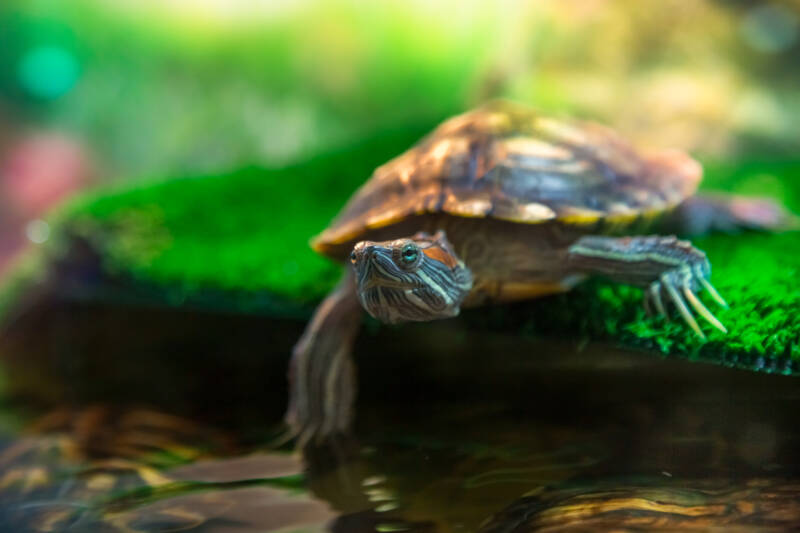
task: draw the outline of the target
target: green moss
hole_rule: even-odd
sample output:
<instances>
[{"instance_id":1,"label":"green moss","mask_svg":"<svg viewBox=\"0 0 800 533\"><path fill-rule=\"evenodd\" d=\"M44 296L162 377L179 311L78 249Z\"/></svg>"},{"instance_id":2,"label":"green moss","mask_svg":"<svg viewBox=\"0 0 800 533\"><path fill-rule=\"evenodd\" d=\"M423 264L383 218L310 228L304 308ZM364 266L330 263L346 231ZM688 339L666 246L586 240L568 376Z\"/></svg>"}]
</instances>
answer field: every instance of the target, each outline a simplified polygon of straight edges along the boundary
<instances>
[{"instance_id":1,"label":"green moss","mask_svg":"<svg viewBox=\"0 0 800 533\"><path fill-rule=\"evenodd\" d=\"M730 329L728 336L717 332L710 333L708 342L704 343L681 325L664 326L663 321L642 320L625 328L634 336L633 341L649 346L657 345L666 354L677 347L688 354L717 359L736 365L745 364L780 372L791 368L787 361L800 361L800 290L800 232L790 232L779 234L764 234L716 235L694 240L695 244L706 251L713 265L713 282L731 305L716 314ZM708 186L744 194L768 194L782 201L795 212L800 212L800 162L776 162L748 161L735 164L707 164Z\"/></svg>"},{"instance_id":2,"label":"green moss","mask_svg":"<svg viewBox=\"0 0 800 533\"><path fill-rule=\"evenodd\" d=\"M102 253L105 271L128 276L145 283L167 286L180 300L200 289L253 292L264 291L289 299L314 300L324 294L339 275L339 267L310 251L308 240L325 227L354 189L368 177L376 166L384 162L417 139L429 128L425 127L393 132L346 150L329 153L296 165L277 169L247 168L227 174L152 183L121 191L91 196L78 201L61 215L58 224L69 234L77 234L89 240Z\"/></svg>"},{"instance_id":3,"label":"green moss","mask_svg":"<svg viewBox=\"0 0 800 533\"><path fill-rule=\"evenodd\" d=\"M700 339L678 317L672 321L646 316L641 304L641 291L630 287L616 286L597 281L584 284L570 293L524 306L525 310L502 314L506 326L512 315L524 314L527 318L518 324L522 331L608 340L626 346L653 350L666 355L711 361L731 366L788 374L800 374L800 276L800 232L788 232L779 234L745 233L734 235L715 235L693 239L694 244L706 252L712 264L712 281L731 306L727 310L716 307L707 297L708 305L729 330L727 335L706 326L707 340ZM706 164L706 188L745 194L767 194L780 200L795 212L800 212L800 162L784 161L746 161Z\"/></svg>"},{"instance_id":4,"label":"green moss","mask_svg":"<svg viewBox=\"0 0 800 533\"><path fill-rule=\"evenodd\" d=\"M800 239L796 232L777 235L746 234L735 236L717 236L694 240L695 244L706 251L713 265L713 282L729 303L729 309L716 308L708 297L708 305L729 330L727 335L705 326L707 340L699 339L678 317L671 321L646 316L641 304L641 291L627 287L618 287L598 281L581 286L571 293L553 298L547 303L533 307L528 328L540 333L582 335L588 338L611 340L623 345L654 350L666 355L677 355L693 359L711 360L732 366L754 368L777 372L796 373L800 370L800 315L796 312L800 305Z\"/></svg>"},{"instance_id":5,"label":"green moss","mask_svg":"<svg viewBox=\"0 0 800 533\"><path fill-rule=\"evenodd\" d=\"M83 198L57 217L61 235L85 237L101 255L105 273L127 280L133 288L150 287L146 297L183 305L199 302L265 311L263 302L246 307L238 300L203 296L209 294L269 295L305 305L321 298L337 279L341 268L314 254L307 246L308 239L325 227L351 193L377 167L417 139L429 126L395 132L345 150L323 155L297 165L276 169L247 168L227 174L169 181ZM693 241L707 252L713 266L713 282L730 304L730 308L714 310L730 331L726 336L707 327L708 340L702 341L680 321L649 318L643 313L640 290L594 281L583 285L570 293L523 304L468 312L463 319L484 328L516 331L529 335L552 335L605 340L670 355L717 361L721 364L795 374L800 366L800 283L800 239L798 233L768 234L751 233L736 235L714 235ZM766 191L800 212L800 162L749 161L707 164L707 187L745 193Z\"/></svg>"}]
</instances>

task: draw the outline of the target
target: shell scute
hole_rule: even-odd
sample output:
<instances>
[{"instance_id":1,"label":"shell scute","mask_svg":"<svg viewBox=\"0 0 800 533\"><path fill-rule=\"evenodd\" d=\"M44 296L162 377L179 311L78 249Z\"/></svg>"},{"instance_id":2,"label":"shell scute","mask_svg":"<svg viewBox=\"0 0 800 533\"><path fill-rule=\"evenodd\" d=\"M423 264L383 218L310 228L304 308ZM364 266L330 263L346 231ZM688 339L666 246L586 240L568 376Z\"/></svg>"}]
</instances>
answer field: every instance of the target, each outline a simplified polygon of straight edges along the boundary
<instances>
[{"instance_id":1,"label":"shell scute","mask_svg":"<svg viewBox=\"0 0 800 533\"><path fill-rule=\"evenodd\" d=\"M377 169L371 178L354 195L334 222L312 243L319 251L357 239L365 230L391 225L413 215L440 212L463 217L489 217L530 224L554 220L577 225L593 224L603 219L623 225L641 216L648 216L676 205L695 191L702 170L695 161L681 152L662 152L651 156L641 153L608 128L596 124L548 118L524 106L503 102L496 102L447 120L412 148Z\"/></svg>"}]
</instances>

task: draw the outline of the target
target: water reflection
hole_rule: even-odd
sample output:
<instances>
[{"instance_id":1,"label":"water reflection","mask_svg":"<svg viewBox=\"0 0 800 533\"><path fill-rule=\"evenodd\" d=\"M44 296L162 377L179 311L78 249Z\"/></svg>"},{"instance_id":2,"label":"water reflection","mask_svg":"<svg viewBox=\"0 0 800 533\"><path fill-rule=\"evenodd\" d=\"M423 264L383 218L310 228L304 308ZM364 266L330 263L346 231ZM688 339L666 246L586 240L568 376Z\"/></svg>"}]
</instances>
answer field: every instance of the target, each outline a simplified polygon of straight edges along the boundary
<instances>
[{"instance_id":1,"label":"water reflection","mask_svg":"<svg viewBox=\"0 0 800 533\"><path fill-rule=\"evenodd\" d=\"M69 395L56 402L73 404L33 418L27 433L7 436L0 457L0 529L54 531L286 531L534 531L679 530L724 527L739 531L782 530L800 521L800 431L796 424L800 393L793 379L626 353L608 348L464 333L457 322L381 329L362 336L356 353L383 355L359 360L362 385L356 434L301 455L271 447L285 400L285 388L263 385L282 382L285 359L253 361L251 348L263 334L260 322L209 315L162 313L145 320L126 310L123 320L163 327L173 341L149 341L153 354L141 349L148 343L140 338L117 348L104 344L91 312L69 313L74 325L86 322L90 337L80 338L81 327L64 328L56 353L6 337L5 349L25 350L14 355L31 376L37 361L56 365L42 375L56 380L54 369L67 370ZM288 349L303 323L287 321L284 334L273 337L276 354L284 343ZM93 359L111 352L129 362L117 376L110 366L93 366ZM191 357L166 362L157 347L174 350L179 337L195 344L180 345ZM400 341L412 334L420 349L410 353ZM136 395L155 406L146 409L129 406ZM100 396L116 400L109 406L86 403ZM222 383L218 349L228 356ZM193 322L195 334L183 336L184 320ZM113 326L115 318L106 311L103 323ZM99 384L99 369L111 369Z\"/></svg>"},{"instance_id":2,"label":"water reflection","mask_svg":"<svg viewBox=\"0 0 800 533\"><path fill-rule=\"evenodd\" d=\"M305 531L327 531L326 524L334 515L330 508L322 502L294 495L285 491L267 487L245 487L181 495L147 504L130 510L106 514L105 520L122 530L147 531L197 531L223 533L292 530L301 528Z\"/></svg>"},{"instance_id":3,"label":"water reflection","mask_svg":"<svg viewBox=\"0 0 800 533\"><path fill-rule=\"evenodd\" d=\"M495 516L481 528L481 533L519 533L531 531L559 532L564 531L760 531L783 531L796 528L800 521L799 482L773 479L673 481L655 478L639 481L636 485L625 482L595 486L577 486L542 491L538 494L521 498Z\"/></svg>"},{"instance_id":4,"label":"water reflection","mask_svg":"<svg viewBox=\"0 0 800 533\"><path fill-rule=\"evenodd\" d=\"M232 440L219 432L180 418L145 410L119 411L96 407L77 412L60 411L46 417L32 430L32 434L8 444L0 457L0 468L5 472L0 482L0 529L11 531L198 531L231 532L271 531L287 529L321 530L335 515L328 504L305 495L302 486L302 464L298 456L285 453L252 453L215 458L214 453L237 453Z\"/></svg>"}]
</instances>

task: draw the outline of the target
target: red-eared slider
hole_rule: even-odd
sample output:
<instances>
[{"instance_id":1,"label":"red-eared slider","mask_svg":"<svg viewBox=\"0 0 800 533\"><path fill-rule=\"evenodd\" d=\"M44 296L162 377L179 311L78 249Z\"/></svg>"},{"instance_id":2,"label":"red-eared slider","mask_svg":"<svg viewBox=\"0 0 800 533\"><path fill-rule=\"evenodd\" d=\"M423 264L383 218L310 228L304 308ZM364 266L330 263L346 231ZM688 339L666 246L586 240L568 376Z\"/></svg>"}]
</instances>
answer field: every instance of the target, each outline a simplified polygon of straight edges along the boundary
<instances>
[{"instance_id":1,"label":"red-eared slider","mask_svg":"<svg viewBox=\"0 0 800 533\"><path fill-rule=\"evenodd\" d=\"M364 310L382 322L425 321L456 316L463 307L527 299L568 290L587 277L598 276L643 288L646 307L663 315L670 304L699 336L704 336L691 310L722 332L725 328L696 296L703 289L721 306L726 303L709 282L710 264L703 252L670 234L740 227L768 228L781 225L787 215L781 208L763 200L693 196L702 175L701 166L687 155L676 151L644 153L601 125L549 118L523 106L498 101L447 120L409 150L377 169L369 181L356 192L336 219L312 244L314 250L350 265L338 287L322 302L293 352L290 371L291 393L287 422L303 441L314 435L322 437L349 428L354 395L354 370L350 352Z\"/></svg>"}]
</instances>

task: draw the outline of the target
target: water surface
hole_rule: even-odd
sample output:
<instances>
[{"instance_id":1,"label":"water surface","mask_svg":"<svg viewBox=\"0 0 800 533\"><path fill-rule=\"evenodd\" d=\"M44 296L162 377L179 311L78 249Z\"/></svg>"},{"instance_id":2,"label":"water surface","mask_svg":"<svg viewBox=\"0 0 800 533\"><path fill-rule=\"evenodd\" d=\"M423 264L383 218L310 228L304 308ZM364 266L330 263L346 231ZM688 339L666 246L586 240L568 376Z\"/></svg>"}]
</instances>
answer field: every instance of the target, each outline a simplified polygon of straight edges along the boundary
<instances>
[{"instance_id":1,"label":"water surface","mask_svg":"<svg viewBox=\"0 0 800 533\"><path fill-rule=\"evenodd\" d=\"M800 394L793 379L620 351L607 346L468 333L456 322L365 330L357 346L361 386L355 434L302 455L274 445L285 400L284 357L303 324L295 320L265 328L265 319L140 309L110 311L83 307L49 309L19 326L2 344L10 383L3 413L22 422L6 425L0 461L0 529L52 531L187 531L218 532L290 531L539 531L670 530L781 531L800 524L800 432L796 423Z\"/></svg>"}]
</instances>

